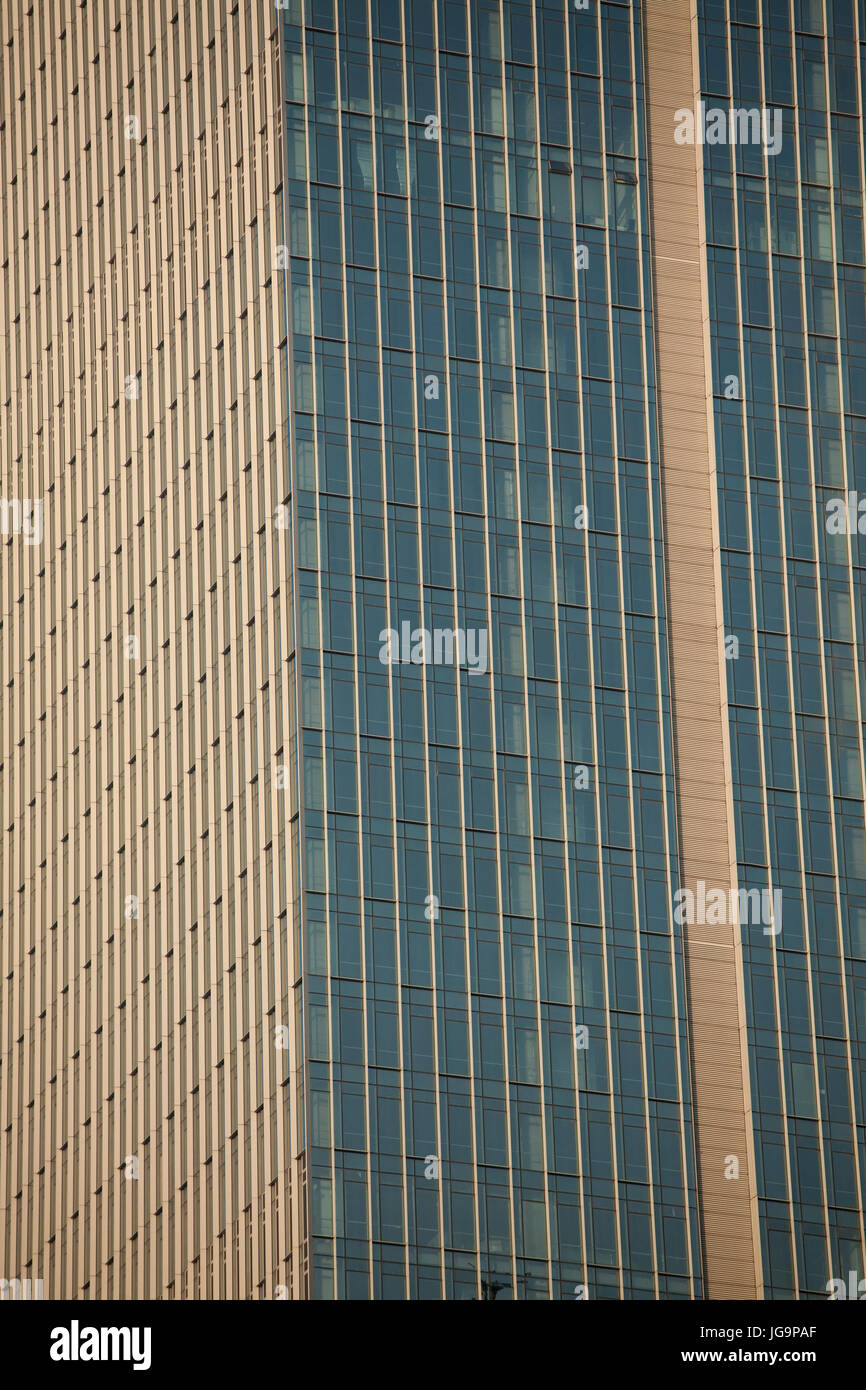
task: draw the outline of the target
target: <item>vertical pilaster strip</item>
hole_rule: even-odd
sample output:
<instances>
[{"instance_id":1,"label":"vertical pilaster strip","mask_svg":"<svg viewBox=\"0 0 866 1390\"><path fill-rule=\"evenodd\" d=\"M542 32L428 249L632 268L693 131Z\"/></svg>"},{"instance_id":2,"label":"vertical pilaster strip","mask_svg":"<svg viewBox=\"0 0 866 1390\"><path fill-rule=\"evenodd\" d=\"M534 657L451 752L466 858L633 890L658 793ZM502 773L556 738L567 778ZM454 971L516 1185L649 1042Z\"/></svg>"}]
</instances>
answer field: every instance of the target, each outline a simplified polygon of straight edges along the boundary
<instances>
[{"instance_id":1,"label":"vertical pilaster strip","mask_svg":"<svg viewBox=\"0 0 866 1390\"><path fill-rule=\"evenodd\" d=\"M725 675L707 292L706 288L701 145L675 142L675 112L685 108L695 111L700 93L695 0L649 0L644 9L657 380L660 426L667 589L681 884L695 892L700 881L729 895L737 880ZM706 1296L712 1299L761 1298L760 1254L739 925L685 925L691 1063ZM739 1177L727 1177L731 1155L739 1161Z\"/></svg>"}]
</instances>

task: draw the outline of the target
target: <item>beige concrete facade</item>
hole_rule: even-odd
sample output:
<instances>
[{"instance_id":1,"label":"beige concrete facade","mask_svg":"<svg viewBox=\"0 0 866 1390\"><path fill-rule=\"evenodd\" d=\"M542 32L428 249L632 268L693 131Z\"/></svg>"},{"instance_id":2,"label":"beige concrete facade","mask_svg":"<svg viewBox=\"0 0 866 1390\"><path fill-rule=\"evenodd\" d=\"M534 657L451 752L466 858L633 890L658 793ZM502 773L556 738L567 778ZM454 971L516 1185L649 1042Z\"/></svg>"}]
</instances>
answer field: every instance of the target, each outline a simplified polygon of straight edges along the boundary
<instances>
[{"instance_id":1,"label":"beige concrete facade","mask_svg":"<svg viewBox=\"0 0 866 1390\"><path fill-rule=\"evenodd\" d=\"M295 1037L275 1033L287 1023L294 973L288 951L290 793L276 789L272 766L291 759L283 711L291 678L292 626L288 533L274 528L288 409L274 359L283 336L281 275L272 276L273 245L282 243L277 25L275 6L172 0L46 4L14 0L0 9L2 239L0 382L2 495L9 521L0 540L0 962L0 1276L41 1279L45 1298L233 1298L286 1296L300 1292L288 1099Z\"/></svg>"}]
</instances>

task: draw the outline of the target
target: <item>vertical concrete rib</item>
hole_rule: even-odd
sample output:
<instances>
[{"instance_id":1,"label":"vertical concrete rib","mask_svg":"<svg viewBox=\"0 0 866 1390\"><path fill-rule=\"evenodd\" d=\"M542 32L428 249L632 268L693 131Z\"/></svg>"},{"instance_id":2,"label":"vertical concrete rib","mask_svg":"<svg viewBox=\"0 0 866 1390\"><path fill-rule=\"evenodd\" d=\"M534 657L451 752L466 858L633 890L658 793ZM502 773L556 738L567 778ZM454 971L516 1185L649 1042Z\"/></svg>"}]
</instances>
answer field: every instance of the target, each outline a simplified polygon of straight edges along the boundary
<instances>
[{"instance_id":1,"label":"vertical concrete rib","mask_svg":"<svg viewBox=\"0 0 866 1390\"><path fill-rule=\"evenodd\" d=\"M682 886L695 892L698 881L729 894L737 879L728 731L715 470L700 144L675 143L676 110L695 109L701 91L696 48L697 19L694 0L651 0L644 8L645 24L654 294L666 560L668 617ZM710 1299L761 1298L760 1260L739 925L685 926L691 1057L706 1294ZM732 1155L739 1161L739 1178L726 1177Z\"/></svg>"}]
</instances>

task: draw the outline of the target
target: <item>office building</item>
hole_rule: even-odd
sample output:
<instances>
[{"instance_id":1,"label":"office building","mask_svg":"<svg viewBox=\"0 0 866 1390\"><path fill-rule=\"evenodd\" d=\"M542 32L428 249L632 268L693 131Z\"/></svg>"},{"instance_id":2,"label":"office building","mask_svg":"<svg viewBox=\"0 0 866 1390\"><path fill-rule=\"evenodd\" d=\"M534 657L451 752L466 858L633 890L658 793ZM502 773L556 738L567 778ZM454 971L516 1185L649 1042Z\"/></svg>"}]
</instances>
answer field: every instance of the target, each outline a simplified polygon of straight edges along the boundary
<instances>
[{"instance_id":1,"label":"office building","mask_svg":"<svg viewBox=\"0 0 866 1390\"><path fill-rule=\"evenodd\" d=\"M56 12L15 0L2 24L3 303L0 648L0 1276L42 1281L46 1298L641 1299L822 1298L863 1278L866 889L858 488L866 459L866 278L862 85L865 0L239 0L236 5L90 0Z\"/></svg>"}]
</instances>

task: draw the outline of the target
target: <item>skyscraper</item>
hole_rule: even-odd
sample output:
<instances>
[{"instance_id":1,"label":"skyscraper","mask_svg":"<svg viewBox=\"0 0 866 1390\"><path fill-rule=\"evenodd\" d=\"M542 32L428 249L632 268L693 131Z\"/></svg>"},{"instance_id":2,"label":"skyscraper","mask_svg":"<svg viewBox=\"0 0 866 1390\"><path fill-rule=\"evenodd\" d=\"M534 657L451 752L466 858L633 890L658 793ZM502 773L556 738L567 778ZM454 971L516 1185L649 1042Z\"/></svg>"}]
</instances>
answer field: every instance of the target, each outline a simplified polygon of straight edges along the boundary
<instances>
[{"instance_id":1,"label":"skyscraper","mask_svg":"<svg viewBox=\"0 0 866 1390\"><path fill-rule=\"evenodd\" d=\"M0 646L0 1277L41 1280L48 1298L583 1299L822 1298L863 1278L866 883L858 489L866 455L866 275L862 90L865 0L240 0L235 6L88 0L60 16L17 0L2 22L3 319Z\"/></svg>"}]
</instances>

